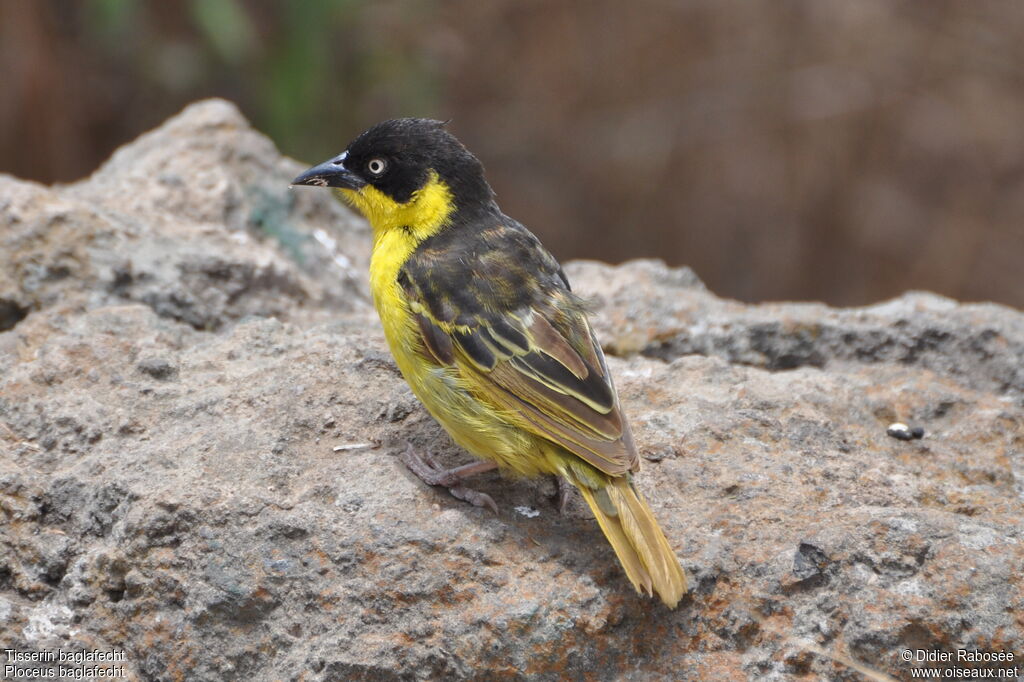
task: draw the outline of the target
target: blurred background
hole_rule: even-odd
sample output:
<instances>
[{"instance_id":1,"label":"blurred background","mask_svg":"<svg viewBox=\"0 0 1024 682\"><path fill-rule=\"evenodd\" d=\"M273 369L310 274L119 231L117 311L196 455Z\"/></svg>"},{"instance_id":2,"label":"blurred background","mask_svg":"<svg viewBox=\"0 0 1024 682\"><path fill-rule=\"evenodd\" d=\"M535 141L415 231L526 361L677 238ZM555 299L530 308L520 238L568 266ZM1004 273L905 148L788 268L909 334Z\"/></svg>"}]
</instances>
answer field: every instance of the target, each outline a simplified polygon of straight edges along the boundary
<instances>
[{"instance_id":1,"label":"blurred background","mask_svg":"<svg viewBox=\"0 0 1024 682\"><path fill-rule=\"evenodd\" d=\"M484 162L504 210L531 227L560 259L659 257L674 265L690 265L715 293L744 300L809 299L844 305L868 304L912 288L1024 307L1024 4L998 1L794 0L758 4L743 0L430 0L385 2L234 0L41 0L0 3L0 171L48 183L72 181L89 173L115 149L200 97L230 98L285 153L307 163L319 162L341 150L352 136L379 119L409 115L454 119L450 127Z\"/></svg>"}]
</instances>

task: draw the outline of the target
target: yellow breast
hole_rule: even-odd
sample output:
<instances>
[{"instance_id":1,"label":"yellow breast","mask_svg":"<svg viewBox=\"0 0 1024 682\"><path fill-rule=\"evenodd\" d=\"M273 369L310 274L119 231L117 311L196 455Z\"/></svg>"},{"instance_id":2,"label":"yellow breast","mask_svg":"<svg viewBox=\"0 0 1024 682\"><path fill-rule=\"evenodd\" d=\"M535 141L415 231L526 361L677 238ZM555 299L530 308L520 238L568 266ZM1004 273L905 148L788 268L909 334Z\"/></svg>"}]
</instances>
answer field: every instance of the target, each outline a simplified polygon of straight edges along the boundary
<instances>
[{"instance_id":1,"label":"yellow breast","mask_svg":"<svg viewBox=\"0 0 1024 682\"><path fill-rule=\"evenodd\" d=\"M343 190L343 196L370 220L375 234L370 267L371 290L389 347L399 369L415 394L458 444L477 456L495 460L505 468L529 475L552 470L537 453L543 442L514 424L516 420L501 416L497 407L482 402L466 384L458 367L436 367L422 357L419 330L408 300L398 281L401 268L422 242L445 226L454 210L450 190L434 176L424 188L415 193L408 203L400 204L370 186L359 190Z\"/></svg>"},{"instance_id":2,"label":"yellow breast","mask_svg":"<svg viewBox=\"0 0 1024 682\"><path fill-rule=\"evenodd\" d=\"M370 221L374 234L374 241L370 267L370 283L375 305L382 322L386 338L402 373L412 384L416 367L414 363L418 341L415 335L415 325L406 298L397 281L402 266L421 243L446 225L455 209L450 189L434 173L424 187L414 193L408 202L400 203L370 185L358 190L341 190L343 198L357 208Z\"/></svg>"},{"instance_id":3,"label":"yellow breast","mask_svg":"<svg viewBox=\"0 0 1024 682\"><path fill-rule=\"evenodd\" d=\"M398 283L398 276L402 265L416 247L399 229L380 234L375 240L370 267L370 282L374 303L381 321L387 341L402 373L408 378L413 369L414 349L418 346L414 321L407 300Z\"/></svg>"}]
</instances>

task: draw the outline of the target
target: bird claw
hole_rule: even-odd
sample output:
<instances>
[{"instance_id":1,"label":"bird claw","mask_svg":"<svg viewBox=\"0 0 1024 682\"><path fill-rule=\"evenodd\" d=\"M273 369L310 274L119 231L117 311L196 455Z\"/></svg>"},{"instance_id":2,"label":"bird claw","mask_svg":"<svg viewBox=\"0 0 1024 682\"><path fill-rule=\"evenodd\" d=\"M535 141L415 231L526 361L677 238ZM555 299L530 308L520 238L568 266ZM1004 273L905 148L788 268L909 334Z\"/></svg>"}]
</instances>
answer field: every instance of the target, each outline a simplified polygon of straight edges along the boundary
<instances>
[{"instance_id":1,"label":"bird claw","mask_svg":"<svg viewBox=\"0 0 1024 682\"><path fill-rule=\"evenodd\" d=\"M463 479L470 475L488 470L497 466L492 463L478 462L451 469L445 469L439 466L430 455L416 452L410 444L402 454L401 459L408 469L425 483L429 485L445 487L455 497L478 507L488 507L497 515L499 510L493 499L488 495L465 486Z\"/></svg>"},{"instance_id":2,"label":"bird claw","mask_svg":"<svg viewBox=\"0 0 1024 682\"><path fill-rule=\"evenodd\" d=\"M488 507L497 515L499 510L493 499L488 494L459 485L461 486L448 487L449 492L456 498L467 502L477 507Z\"/></svg>"},{"instance_id":3,"label":"bird claw","mask_svg":"<svg viewBox=\"0 0 1024 682\"><path fill-rule=\"evenodd\" d=\"M574 486L561 476L556 476L557 490L557 507L560 515L565 515L573 493Z\"/></svg>"},{"instance_id":4,"label":"bird claw","mask_svg":"<svg viewBox=\"0 0 1024 682\"><path fill-rule=\"evenodd\" d=\"M450 487L459 485L459 479L449 470L442 469L429 454L416 453L410 444L402 455L402 459L408 469L428 485Z\"/></svg>"}]
</instances>

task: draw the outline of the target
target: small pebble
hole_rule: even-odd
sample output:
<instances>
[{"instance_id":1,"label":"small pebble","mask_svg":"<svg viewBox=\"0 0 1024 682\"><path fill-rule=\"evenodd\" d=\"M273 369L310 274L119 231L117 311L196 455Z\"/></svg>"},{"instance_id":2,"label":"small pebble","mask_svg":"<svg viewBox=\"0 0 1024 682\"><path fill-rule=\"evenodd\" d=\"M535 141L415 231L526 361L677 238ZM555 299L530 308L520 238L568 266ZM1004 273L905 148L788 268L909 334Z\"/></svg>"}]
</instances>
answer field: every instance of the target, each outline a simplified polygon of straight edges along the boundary
<instances>
[{"instance_id":1,"label":"small pebble","mask_svg":"<svg viewBox=\"0 0 1024 682\"><path fill-rule=\"evenodd\" d=\"M886 432L891 437L901 440L908 441L914 439L919 439L923 437L925 430L921 427L910 427L906 424L897 422L889 425Z\"/></svg>"},{"instance_id":2,"label":"small pebble","mask_svg":"<svg viewBox=\"0 0 1024 682\"><path fill-rule=\"evenodd\" d=\"M911 440L913 437L910 429L906 424L900 423L894 423L889 425L886 432L891 437L901 440Z\"/></svg>"},{"instance_id":3,"label":"small pebble","mask_svg":"<svg viewBox=\"0 0 1024 682\"><path fill-rule=\"evenodd\" d=\"M152 377L158 380L168 380L173 378L177 375L178 371L177 367L167 360L163 358L146 358L138 363L137 368L139 371Z\"/></svg>"}]
</instances>

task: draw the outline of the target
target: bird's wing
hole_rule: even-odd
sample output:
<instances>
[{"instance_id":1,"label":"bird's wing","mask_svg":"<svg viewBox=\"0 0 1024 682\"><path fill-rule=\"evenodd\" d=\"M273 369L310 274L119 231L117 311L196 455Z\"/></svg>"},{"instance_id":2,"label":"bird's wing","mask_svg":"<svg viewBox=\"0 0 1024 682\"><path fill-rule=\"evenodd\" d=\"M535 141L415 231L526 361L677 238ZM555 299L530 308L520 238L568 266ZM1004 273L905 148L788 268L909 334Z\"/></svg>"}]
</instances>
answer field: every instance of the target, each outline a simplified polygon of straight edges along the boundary
<instances>
[{"instance_id":1,"label":"bird's wing","mask_svg":"<svg viewBox=\"0 0 1024 682\"><path fill-rule=\"evenodd\" d=\"M500 409L518 414L532 432L561 446L607 474L617 476L639 468L635 447L601 351L579 299L572 294L557 263L528 231L517 227L475 233L471 246L427 245L403 269L399 278L418 326L424 358L438 365L455 367L468 388Z\"/></svg>"}]
</instances>

